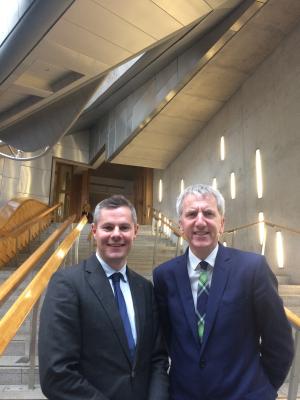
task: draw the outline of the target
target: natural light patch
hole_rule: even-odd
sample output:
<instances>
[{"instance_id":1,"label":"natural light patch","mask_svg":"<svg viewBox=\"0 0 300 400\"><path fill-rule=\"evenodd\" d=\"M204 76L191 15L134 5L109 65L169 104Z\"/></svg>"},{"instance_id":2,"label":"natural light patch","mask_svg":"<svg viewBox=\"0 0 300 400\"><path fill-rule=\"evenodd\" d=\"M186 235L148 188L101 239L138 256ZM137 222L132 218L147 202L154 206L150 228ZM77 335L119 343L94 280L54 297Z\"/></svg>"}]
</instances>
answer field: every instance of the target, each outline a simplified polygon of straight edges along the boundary
<instances>
[{"instance_id":1,"label":"natural light patch","mask_svg":"<svg viewBox=\"0 0 300 400\"><path fill-rule=\"evenodd\" d=\"M27 0L0 0L0 47L7 37L14 28L27 9L28 9L32 2Z\"/></svg>"},{"instance_id":2,"label":"natural light patch","mask_svg":"<svg viewBox=\"0 0 300 400\"><path fill-rule=\"evenodd\" d=\"M144 54L145 53L140 54L134 58L117 67L108 73L101 83L98 89L97 90L86 105L84 109L85 110L89 108L94 102L110 88L117 80L135 64Z\"/></svg>"}]
</instances>

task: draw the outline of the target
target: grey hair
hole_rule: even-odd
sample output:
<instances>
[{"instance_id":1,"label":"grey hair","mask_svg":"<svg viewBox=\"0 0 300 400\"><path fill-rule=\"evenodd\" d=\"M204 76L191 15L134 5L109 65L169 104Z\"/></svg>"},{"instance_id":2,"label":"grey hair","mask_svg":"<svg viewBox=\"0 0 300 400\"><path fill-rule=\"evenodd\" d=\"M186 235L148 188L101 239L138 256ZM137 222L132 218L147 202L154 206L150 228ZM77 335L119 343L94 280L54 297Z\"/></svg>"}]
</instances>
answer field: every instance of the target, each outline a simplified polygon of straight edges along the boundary
<instances>
[{"instance_id":1,"label":"grey hair","mask_svg":"<svg viewBox=\"0 0 300 400\"><path fill-rule=\"evenodd\" d=\"M196 195L194 196L201 195L205 196L208 195L212 195L216 200L218 210L221 216L223 217L225 213L225 201L223 196L219 191L215 189L211 186L203 184L193 184L195 185L188 186L178 197L176 203L176 210L179 218L181 216L183 209L183 202L186 196L191 195Z\"/></svg>"},{"instance_id":2,"label":"grey hair","mask_svg":"<svg viewBox=\"0 0 300 400\"><path fill-rule=\"evenodd\" d=\"M137 216L136 211L134 207L130 201L125 197L122 195L114 195L110 197L103 200L99 203L97 205L95 208L94 215L94 223L97 224L99 220L101 211L103 209L115 209L121 207L127 207L131 210L132 220L135 225L137 224Z\"/></svg>"}]
</instances>

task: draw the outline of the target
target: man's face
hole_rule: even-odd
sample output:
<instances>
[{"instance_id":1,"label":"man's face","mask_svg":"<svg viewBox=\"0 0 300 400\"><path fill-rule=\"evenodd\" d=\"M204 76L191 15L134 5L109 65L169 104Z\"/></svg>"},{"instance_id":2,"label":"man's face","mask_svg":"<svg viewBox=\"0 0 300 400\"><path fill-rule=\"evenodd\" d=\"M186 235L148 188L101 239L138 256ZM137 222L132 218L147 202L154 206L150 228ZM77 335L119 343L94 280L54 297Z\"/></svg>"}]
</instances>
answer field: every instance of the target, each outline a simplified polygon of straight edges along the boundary
<instances>
[{"instance_id":1,"label":"man's face","mask_svg":"<svg viewBox=\"0 0 300 400\"><path fill-rule=\"evenodd\" d=\"M217 244L220 234L222 234L224 229L224 219L220 214L217 207L216 199L211 195L196 195L190 194L185 197L183 203L182 213L179 221L181 229L193 253L200 259L205 259L211 252Z\"/></svg>"},{"instance_id":2,"label":"man's face","mask_svg":"<svg viewBox=\"0 0 300 400\"><path fill-rule=\"evenodd\" d=\"M117 270L121 269L126 264L127 256L132 246L133 241L137 235L138 226L133 223L131 211L128 207L124 206L114 209L101 209L97 224L92 224L92 230L97 246L97 250L99 254L108 265Z\"/></svg>"}]
</instances>

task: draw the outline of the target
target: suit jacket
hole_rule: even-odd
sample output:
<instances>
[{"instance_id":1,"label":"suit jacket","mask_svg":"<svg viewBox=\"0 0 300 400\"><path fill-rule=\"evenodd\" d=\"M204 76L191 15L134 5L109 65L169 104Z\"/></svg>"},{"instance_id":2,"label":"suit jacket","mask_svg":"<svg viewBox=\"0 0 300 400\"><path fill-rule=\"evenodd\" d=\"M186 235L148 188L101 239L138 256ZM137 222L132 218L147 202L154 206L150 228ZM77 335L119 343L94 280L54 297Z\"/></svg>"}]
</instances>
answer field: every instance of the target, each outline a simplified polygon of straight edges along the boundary
<instances>
[{"instance_id":1,"label":"suit jacket","mask_svg":"<svg viewBox=\"0 0 300 400\"><path fill-rule=\"evenodd\" d=\"M274 400L278 389L283 382L292 361L293 353L293 343L290 326L286 318L282 303L277 292L277 281L267 264L265 258L256 254L219 246L214 268L206 312L206 322L202 346L197 335L197 321L187 268L187 253L157 267L154 272L154 288L158 303L171 361L170 379L172 400Z\"/></svg>"},{"instance_id":2,"label":"suit jacket","mask_svg":"<svg viewBox=\"0 0 300 400\"><path fill-rule=\"evenodd\" d=\"M137 333L137 344L135 361L131 364L126 335L110 284L97 258L94 255L77 266L61 270L54 275L50 282L41 313L39 339L39 356L40 378L42 390L49 400L168 400L167 355L162 343L158 321L158 314L151 283L127 268L127 275L134 303Z\"/></svg>"}]
</instances>

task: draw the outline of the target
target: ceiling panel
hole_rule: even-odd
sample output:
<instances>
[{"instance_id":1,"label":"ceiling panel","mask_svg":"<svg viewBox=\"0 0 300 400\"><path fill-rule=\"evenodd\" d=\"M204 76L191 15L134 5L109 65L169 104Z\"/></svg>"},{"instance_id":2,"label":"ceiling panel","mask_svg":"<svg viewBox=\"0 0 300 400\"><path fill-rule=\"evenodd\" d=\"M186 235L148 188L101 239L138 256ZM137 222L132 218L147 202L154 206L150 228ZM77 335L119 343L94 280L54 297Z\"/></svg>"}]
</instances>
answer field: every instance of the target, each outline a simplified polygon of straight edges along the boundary
<instances>
[{"instance_id":1,"label":"ceiling panel","mask_svg":"<svg viewBox=\"0 0 300 400\"><path fill-rule=\"evenodd\" d=\"M248 75L233 68L222 67L218 65L214 61L203 68L200 74L198 74L183 88L183 93L198 97L205 96L209 96L210 99L221 101L225 101L237 90L240 85L248 76Z\"/></svg>"},{"instance_id":2,"label":"ceiling panel","mask_svg":"<svg viewBox=\"0 0 300 400\"><path fill-rule=\"evenodd\" d=\"M59 66L50 64L43 61L39 59L36 59L30 67L30 74L34 76L37 79L39 79L49 83L58 79L64 74L70 70L66 69Z\"/></svg>"},{"instance_id":3,"label":"ceiling panel","mask_svg":"<svg viewBox=\"0 0 300 400\"><path fill-rule=\"evenodd\" d=\"M151 0L156 4L163 9L178 21L183 24L187 25L191 23L202 16L203 16L212 11L212 8L208 5L206 1L200 0L171 0L173 1L165 0Z\"/></svg>"},{"instance_id":4,"label":"ceiling panel","mask_svg":"<svg viewBox=\"0 0 300 400\"><path fill-rule=\"evenodd\" d=\"M170 34L183 27L183 24L176 20L160 7L159 7L150 0L139 1L133 0L119 1L121 0L94 0L99 4L128 21L133 25L139 28L153 37L157 39L161 39Z\"/></svg>"},{"instance_id":5,"label":"ceiling panel","mask_svg":"<svg viewBox=\"0 0 300 400\"><path fill-rule=\"evenodd\" d=\"M58 22L48 35L49 39L68 48L105 63L110 66L115 65L131 56L133 54L126 50L104 39L103 39L92 33L63 19Z\"/></svg>"},{"instance_id":6,"label":"ceiling panel","mask_svg":"<svg viewBox=\"0 0 300 400\"><path fill-rule=\"evenodd\" d=\"M212 99L206 98L201 98L193 96L187 95L182 93L179 95L175 96L167 106L163 110L161 114L171 116L180 116L184 119L190 119L203 122L208 120L215 111L221 107L223 103ZM207 95L209 96L209 92Z\"/></svg>"},{"instance_id":7,"label":"ceiling panel","mask_svg":"<svg viewBox=\"0 0 300 400\"><path fill-rule=\"evenodd\" d=\"M226 67L231 67L247 74L252 73L259 63L261 62L273 51L283 38L282 32L276 29L271 29L268 27L261 27L255 23L253 18L240 32L231 39L229 46L225 46L218 54L218 65Z\"/></svg>"},{"instance_id":8,"label":"ceiling panel","mask_svg":"<svg viewBox=\"0 0 300 400\"><path fill-rule=\"evenodd\" d=\"M185 132L189 132L192 136L200 131L203 126L204 122L180 118L180 116L173 116L171 117L167 115L160 113L159 116L155 117L151 122L144 130L147 130L159 133L167 134L171 131L173 136L180 136Z\"/></svg>"},{"instance_id":9,"label":"ceiling panel","mask_svg":"<svg viewBox=\"0 0 300 400\"><path fill-rule=\"evenodd\" d=\"M154 43L155 39L135 26L99 5L92 1L88 0L77 0L74 4L68 11L64 18L70 22L85 29L90 32L114 44L127 50L132 53L136 53Z\"/></svg>"},{"instance_id":10,"label":"ceiling panel","mask_svg":"<svg viewBox=\"0 0 300 400\"><path fill-rule=\"evenodd\" d=\"M44 40L40 45L36 51L37 56L41 59L46 63L57 66L63 69L68 69L77 72L81 73L88 76L93 76L102 72L108 69L110 67L108 65L102 62L96 60L92 57L87 56L49 40Z\"/></svg>"}]
</instances>

